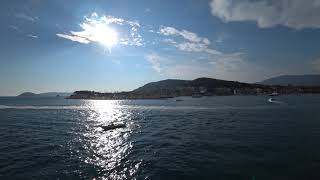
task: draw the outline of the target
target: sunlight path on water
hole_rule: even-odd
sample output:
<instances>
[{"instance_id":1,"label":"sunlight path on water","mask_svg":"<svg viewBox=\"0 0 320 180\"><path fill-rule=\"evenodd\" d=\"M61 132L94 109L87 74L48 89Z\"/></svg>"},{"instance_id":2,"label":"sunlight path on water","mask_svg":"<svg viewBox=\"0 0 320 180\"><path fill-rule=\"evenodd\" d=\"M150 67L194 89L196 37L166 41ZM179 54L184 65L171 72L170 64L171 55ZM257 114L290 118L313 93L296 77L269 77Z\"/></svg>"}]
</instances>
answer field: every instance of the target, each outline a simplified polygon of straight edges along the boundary
<instances>
[{"instance_id":1,"label":"sunlight path on water","mask_svg":"<svg viewBox=\"0 0 320 180\"><path fill-rule=\"evenodd\" d=\"M83 122L86 129L82 135L81 139L82 145L85 150L85 154L80 159L87 164L92 165L100 169L101 176L98 178L109 179L124 179L132 177L138 169L141 163L141 162L132 163L127 161L126 158L132 148L132 142L128 139L132 131L133 122L131 120L132 113L123 108L119 108L120 104L119 101L87 101L86 105L88 108L89 115L87 121L94 123ZM106 125L117 122L126 122L126 127L108 131L104 131L98 126Z\"/></svg>"}]
</instances>

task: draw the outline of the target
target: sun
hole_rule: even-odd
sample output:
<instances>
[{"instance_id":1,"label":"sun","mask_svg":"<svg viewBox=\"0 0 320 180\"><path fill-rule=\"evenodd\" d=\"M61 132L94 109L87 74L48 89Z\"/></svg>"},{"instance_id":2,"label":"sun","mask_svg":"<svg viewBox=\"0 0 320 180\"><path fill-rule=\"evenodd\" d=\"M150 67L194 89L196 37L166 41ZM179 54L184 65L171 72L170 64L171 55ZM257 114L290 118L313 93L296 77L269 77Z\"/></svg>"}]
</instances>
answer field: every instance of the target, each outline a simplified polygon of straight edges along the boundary
<instances>
[{"instance_id":1,"label":"sun","mask_svg":"<svg viewBox=\"0 0 320 180\"><path fill-rule=\"evenodd\" d=\"M110 50L112 47L118 44L118 36L117 32L113 29L104 24L98 24L94 26L93 27L91 30L91 35L94 40Z\"/></svg>"}]
</instances>

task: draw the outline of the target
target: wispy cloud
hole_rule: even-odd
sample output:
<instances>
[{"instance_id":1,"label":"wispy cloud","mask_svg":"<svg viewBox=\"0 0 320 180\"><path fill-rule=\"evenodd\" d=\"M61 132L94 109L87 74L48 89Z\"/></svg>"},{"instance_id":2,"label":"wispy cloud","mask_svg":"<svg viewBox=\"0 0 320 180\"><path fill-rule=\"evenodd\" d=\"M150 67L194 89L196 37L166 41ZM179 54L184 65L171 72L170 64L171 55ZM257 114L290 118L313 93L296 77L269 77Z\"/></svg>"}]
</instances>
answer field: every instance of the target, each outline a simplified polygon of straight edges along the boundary
<instances>
[{"instance_id":1,"label":"wispy cloud","mask_svg":"<svg viewBox=\"0 0 320 180\"><path fill-rule=\"evenodd\" d=\"M156 53L149 53L151 54L147 54L145 57L146 60L151 63L152 67L157 73L161 73L162 69L161 68L161 64L160 64L163 58L163 57L160 56Z\"/></svg>"},{"instance_id":2,"label":"wispy cloud","mask_svg":"<svg viewBox=\"0 0 320 180\"><path fill-rule=\"evenodd\" d=\"M248 0L212 0L210 4L212 14L218 17L226 22L231 22L252 21L257 23L259 27L263 28L272 27L277 25L281 25L296 29L311 28L320 28L320 0L279 0L275 1L267 0L254 0L256 1Z\"/></svg>"},{"instance_id":3,"label":"wispy cloud","mask_svg":"<svg viewBox=\"0 0 320 180\"><path fill-rule=\"evenodd\" d=\"M36 35L28 34L27 36L31 38L34 38L36 39L40 38Z\"/></svg>"},{"instance_id":4,"label":"wispy cloud","mask_svg":"<svg viewBox=\"0 0 320 180\"><path fill-rule=\"evenodd\" d=\"M17 13L13 15L16 16L14 17L25 20L32 22L35 22L40 19L37 17L31 16L24 13Z\"/></svg>"},{"instance_id":5,"label":"wispy cloud","mask_svg":"<svg viewBox=\"0 0 320 180\"><path fill-rule=\"evenodd\" d=\"M176 48L182 51L193 52L203 52L211 54L222 54L219 51L211 48L209 46L211 43L209 39L207 38L201 37L195 33L190 31L184 30L179 30L173 27L161 26L158 32L158 33L162 35L172 37L163 41L165 42L174 45ZM170 38L176 38L174 37L178 37L182 38L182 40L176 39L178 40L174 40Z\"/></svg>"},{"instance_id":6,"label":"wispy cloud","mask_svg":"<svg viewBox=\"0 0 320 180\"><path fill-rule=\"evenodd\" d=\"M218 43L222 43L226 40L230 38L232 36L228 33L224 32L221 32L217 33L216 43L217 42Z\"/></svg>"},{"instance_id":7,"label":"wispy cloud","mask_svg":"<svg viewBox=\"0 0 320 180\"><path fill-rule=\"evenodd\" d=\"M20 31L19 27L18 26L10 25L8 27L16 31Z\"/></svg>"},{"instance_id":8,"label":"wispy cloud","mask_svg":"<svg viewBox=\"0 0 320 180\"><path fill-rule=\"evenodd\" d=\"M63 38L73 41L81 43L86 44L90 43L90 39L89 41L86 37L82 37L77 35L69 34L71 35L63 34L58 34L60 33L56 34L57 36Z\"/></svg>"},{"instance_id":9,"label":"wispy cloud","mask_svg":"<svg viewBox=\"0 0 320 180\"><path fill-rule=\"evenodd\" d=\"M233 53L231 54L227 54L217 55L206 57L202 57L198 59L194 59L188 56L184 57L185 61L181 61L173 58L167 57L167 55L163 55L157 54L151 58L149 58L153 64L155 71L166 78L191 79L202 77L209 77L221 79L241 81L250 82L255 82L259 81L265 77L268 77L276 71L275 67L271 72L270 69L260 66L251 62L247 60L245 55L241 53Z\"/></svg>"}]
</instances>

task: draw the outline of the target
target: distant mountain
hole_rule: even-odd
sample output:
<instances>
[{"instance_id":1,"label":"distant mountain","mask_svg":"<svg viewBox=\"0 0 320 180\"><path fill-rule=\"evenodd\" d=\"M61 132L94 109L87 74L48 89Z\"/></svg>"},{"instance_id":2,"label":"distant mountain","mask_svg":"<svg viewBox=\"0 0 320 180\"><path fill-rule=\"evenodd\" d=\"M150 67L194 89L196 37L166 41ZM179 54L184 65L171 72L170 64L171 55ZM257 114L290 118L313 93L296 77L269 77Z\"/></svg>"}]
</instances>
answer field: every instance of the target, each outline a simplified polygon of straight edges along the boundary
<instances>
[{"instance_id":1,"label":"distant mountain","mask_svg":"<svg viewBox=\"0 0 320 180\"><path fill-rule=\"evenodd\" d=\"M37 97L40 95L30 92L25 92L21 94L16 97Z\"/></svg>"},{"instance_id":2,"label":"distant mountain","mask_svg":"<svg viewBox=\"0 0 320 180\"><path fill-rule=\"evenodd\" d=\"M300 86L320 86L320 75L283 75L285 76L280 76L268 79L258 83L268 85L283 85L285 86L289 84L291 85Z\"/></svg>"},{"instance_id":3,"label":"distant mountain","mask_svg":"<svg viewBox=\"0 0 320 180\"><path fill-rule=\"evenodd\" d=\"M23 93L17 96L18 97L56 97L58 96L65 97L69 96L73 93L59 92L50 92L37 94L30 92L26 92L24 93Z\"/></svg>"},{"instance_id":4,"label":"distant mountain","mask_svg":"<svg viewBox=\"0 0 320 180\"><path fill-rule=\"evenodd\" d=\"M40 93L39 95L43 97L54 97L58 96L65 97L69 96L73 93L59 92L49 92L45 93Z\"/></svg>"},{"instance_id":5,"label":"distant mountain","mask_svg":"<svg viewBox=\"0 0 320 180\"><path fill-rule=\"evenodd\" d=\"M181 88L187 86L190 81L186 80L166 79L168 80L164 80L156 82L152 82L145 85L134 90L133 92L151 91L156 91L162 89L174 89Z\"/></svg>"}]
</instances>

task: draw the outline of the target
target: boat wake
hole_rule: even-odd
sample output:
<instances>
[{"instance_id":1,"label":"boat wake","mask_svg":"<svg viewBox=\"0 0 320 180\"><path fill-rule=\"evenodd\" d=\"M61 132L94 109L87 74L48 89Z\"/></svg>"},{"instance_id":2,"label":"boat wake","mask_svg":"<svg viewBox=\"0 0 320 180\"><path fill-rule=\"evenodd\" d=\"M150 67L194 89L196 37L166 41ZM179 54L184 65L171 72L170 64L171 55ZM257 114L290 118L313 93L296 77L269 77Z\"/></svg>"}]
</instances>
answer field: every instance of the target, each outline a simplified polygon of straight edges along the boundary
<instances>
[{"instance_id":1,"label":"boat wake","mask_svg":"<svg viewBox=\"0 0 320 180\"><path fill-rule=\"evenodd\" d=\"M273 99L275 98L270 98L269 97L268 102L278 104L284 104L284 102Z\"/></svg>"}]
</instances>

